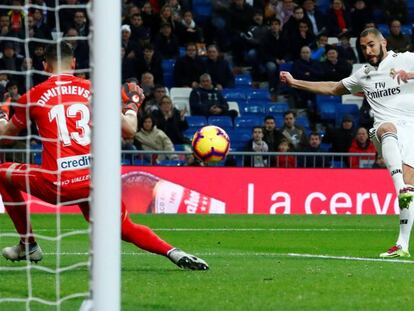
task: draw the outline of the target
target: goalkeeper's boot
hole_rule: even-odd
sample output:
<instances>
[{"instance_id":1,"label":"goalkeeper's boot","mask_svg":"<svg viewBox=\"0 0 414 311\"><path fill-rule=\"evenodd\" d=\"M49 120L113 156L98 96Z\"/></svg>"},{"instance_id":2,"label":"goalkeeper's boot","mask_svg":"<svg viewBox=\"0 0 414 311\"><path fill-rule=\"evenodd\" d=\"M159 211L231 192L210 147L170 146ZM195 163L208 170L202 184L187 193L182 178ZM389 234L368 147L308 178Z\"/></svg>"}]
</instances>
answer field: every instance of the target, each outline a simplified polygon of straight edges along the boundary
<instances>
[{"instance_id":1,"label":"goalkeeper's boot","mask_svg":"<svg viewBox=\"0 0 414 311\"><path fill-rule=\"evenodd\" d=\"M411 202L413 201L414 197L414 186L410 185L407 185L399 191L398 199L399 201L399 205L400 209L408 208Z\"/></svg>"},{"instance_id":2,"label":"goalkeeper's boot","mask_svg":"<svg viewBox=\"0 0 414 311\"><path fill-rule=\"evenodd\" d=\"M404 251L400 245L396 245L392 247L391 247L388 251L380 254L380 257L383 258L391 258L406 257L406 258L410 257L410 253L408 251Z\"/></svg>"},{"instance_id":3,"label":"goalkeeper's boot","mask_svg":"<svg viewBox=\"0 0 414 311\"><path fill-rule=\"evenodd\" d=\"M37 243L33 243L29 244L28 248L26 253L26 245L22 243L18 243L20 244L13 246L4 248L2 251L2 255L8 260L14 261L29 260L36 263L42 260L43 257L43 253L40 247Z\"/></svg>"},{"instance_id":4,"label":"goalkeeper's boot","mask_svg":"<svg viewBox=\"0 0 414 311\"><path fill-rule=\"evenodd\" d=\"M179 249L175 248L171 250L170 250L167 255L169 259L179 267L183 269L198 270L208 270L209 268L208 264L203 260L193 255L186 253Z\"/></svg>"}]
</instances>

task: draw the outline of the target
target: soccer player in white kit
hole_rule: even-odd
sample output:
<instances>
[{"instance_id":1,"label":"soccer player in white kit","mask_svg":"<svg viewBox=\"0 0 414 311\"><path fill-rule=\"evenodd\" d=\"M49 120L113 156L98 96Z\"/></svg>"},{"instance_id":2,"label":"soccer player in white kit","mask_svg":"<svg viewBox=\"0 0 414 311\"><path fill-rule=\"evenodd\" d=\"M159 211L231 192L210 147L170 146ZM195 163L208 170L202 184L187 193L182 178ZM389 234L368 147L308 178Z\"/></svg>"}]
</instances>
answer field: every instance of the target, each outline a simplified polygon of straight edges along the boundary
<instances>
[{"instance_id":1,"label":"soccer player in white kit","mask_svg":"<svg viewBox=\"0 0 414 311\"><path fill-rule=\"evenodd\" d=\"M385 162L390 173L399 198L400 216L400 231L396 244L387 251L379 255L383 258L409 257L409 240L414 218L414 140L412 136L414 132L414 79L414 63L414 53L407 52L403 53L395 53L386 49L387 43L382 34L376 28L367 28L360 35L360 46L368 63L354 73L349 77L337 82L311 82L294 79L289 72L280 72L280 81L298 89L326 95L341 95L363 91L372 109L374 116L374 128L369 131L378 152L383 155Z\"/></svg>"}]
</instances>

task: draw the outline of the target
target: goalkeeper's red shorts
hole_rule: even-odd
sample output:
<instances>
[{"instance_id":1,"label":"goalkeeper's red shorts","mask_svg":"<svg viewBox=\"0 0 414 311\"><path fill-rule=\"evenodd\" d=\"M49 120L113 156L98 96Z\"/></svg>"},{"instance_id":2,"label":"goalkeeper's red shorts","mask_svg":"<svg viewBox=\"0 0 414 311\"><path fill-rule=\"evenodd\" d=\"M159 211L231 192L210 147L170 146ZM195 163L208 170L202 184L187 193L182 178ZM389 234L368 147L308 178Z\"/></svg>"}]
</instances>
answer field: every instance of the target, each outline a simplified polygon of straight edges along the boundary
<instances>
[{"instance_id":1,"label":"goalkeeper's red shorts","mask_svg":"<svg viewBox=\"0 0 414 311\"><path fill-rule=\"evenodd\" d=\"M84 174L77 177L72 177L75 181L67 184L64 181L59 187L57 182L52 182L45 171L41 169L39 165L29 164L24 164L7 162L0 164L0 178L3 183L7 184L14 188L31 195L41 200L51 204L72 205L78 205L86 219L89 220L89 205L90 183L89 177L86 179ZM126 218L128 213L122 201L121 213L122 221Z\"/></svg>"}]
</instances>

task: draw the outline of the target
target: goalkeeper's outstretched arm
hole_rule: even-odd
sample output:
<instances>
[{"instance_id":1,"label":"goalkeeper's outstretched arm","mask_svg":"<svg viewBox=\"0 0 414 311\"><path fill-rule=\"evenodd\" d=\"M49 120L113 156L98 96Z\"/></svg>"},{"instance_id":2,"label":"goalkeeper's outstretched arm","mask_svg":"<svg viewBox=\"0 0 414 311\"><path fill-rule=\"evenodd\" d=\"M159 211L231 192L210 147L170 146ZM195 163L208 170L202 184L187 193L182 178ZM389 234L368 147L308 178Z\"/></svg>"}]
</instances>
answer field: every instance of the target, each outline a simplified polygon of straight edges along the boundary
<instances>
[{"instance_id":1,"label":"goalkeeper's outstretched arm","mask_svg":"<svg viewBox=\"0 0 414 311\"><path fill-rule=\"evenodd\" d=\"M301 90L324 95L340 95L351 94L345 87L341 81L335 82L324 82L326 81L314 82L294 79L289 72L282 71L280 74L280 81L287 84L289 86Z\"/></svg>"}]
</instances>

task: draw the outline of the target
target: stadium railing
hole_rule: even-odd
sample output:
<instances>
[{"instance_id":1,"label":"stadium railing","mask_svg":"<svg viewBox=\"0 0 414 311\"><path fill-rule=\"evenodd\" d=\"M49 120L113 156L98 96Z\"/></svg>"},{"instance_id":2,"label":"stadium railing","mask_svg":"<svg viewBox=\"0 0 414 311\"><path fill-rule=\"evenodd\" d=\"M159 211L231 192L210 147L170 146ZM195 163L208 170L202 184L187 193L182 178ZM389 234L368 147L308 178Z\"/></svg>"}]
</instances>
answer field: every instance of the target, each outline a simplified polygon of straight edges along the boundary
<instances>
[{"instance_id":1,"label":"stadium railing","mask_svg":"<svg viewBox=\"0 0 414 311\"><path fill-rule=\"evenodd\" d=\"M344 153L322 152L315 153L305 152L256 152L232 151L228 155L225 161L209 164L209 166L261 167L253 164L262 163L264 167L293 168L349 168L350 158L358 164L358 168L370 168L374 165L376 156L375 153ZM190 161L192 153L191 151L160 151L138 150L126 151L122 151L121 160L123 165L128 165L149 166L153 165L168 166L184 166L195 165ZM25 162L41 164L40 150L32 150L28 151L20 149L0 149L0 160L3 162Z\"/></svg>"}]
</instances>

